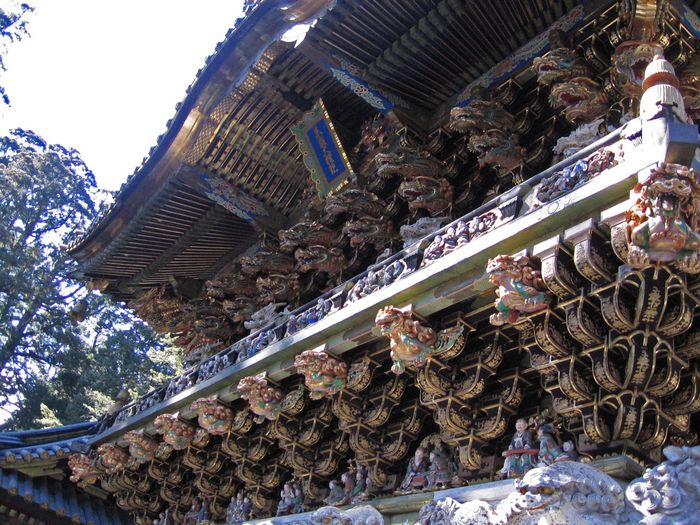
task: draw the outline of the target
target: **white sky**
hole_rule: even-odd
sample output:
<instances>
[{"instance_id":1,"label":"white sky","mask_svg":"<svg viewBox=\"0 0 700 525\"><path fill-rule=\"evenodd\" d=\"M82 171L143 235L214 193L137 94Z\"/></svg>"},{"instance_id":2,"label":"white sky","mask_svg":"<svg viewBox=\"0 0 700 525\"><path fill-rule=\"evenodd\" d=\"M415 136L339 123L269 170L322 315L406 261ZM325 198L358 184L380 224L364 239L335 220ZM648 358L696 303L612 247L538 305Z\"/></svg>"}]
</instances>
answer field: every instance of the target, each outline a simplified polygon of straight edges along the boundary
<instances>
[{"instance_id":1,"label":"white sky","mask_svg":"<svg viewBox=\"0 0 700 525\"><path fill-rule=\"evenodd\" d=\"M197 71L241 13L243 0L122 0L115 2L88 0L26 0L36 8L29 25L30 36L18 43L11 44L6 59L7 70L0 80L11 100L11 108L0 108L0 132L15 127L31 129L48 141L76 148L95 174L100 188L116 190L152 147L175 112L175 104L184 98L186 88L194 79Z\"/></svg>"}]
</instances>

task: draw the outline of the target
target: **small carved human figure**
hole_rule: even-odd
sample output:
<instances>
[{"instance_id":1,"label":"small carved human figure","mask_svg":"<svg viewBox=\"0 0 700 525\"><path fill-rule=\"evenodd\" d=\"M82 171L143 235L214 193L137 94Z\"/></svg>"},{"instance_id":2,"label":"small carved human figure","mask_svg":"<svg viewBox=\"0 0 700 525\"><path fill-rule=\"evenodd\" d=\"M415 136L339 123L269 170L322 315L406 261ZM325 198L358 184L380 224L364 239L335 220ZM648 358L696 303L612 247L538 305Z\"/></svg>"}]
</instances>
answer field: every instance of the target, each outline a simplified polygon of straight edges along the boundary
<instances>
[{"instance_id":1,"label":"small carved human figure","mask_svg":"<svg viewBox=\"0 0 700 525\"><path fill-rule=\"evenodd\" d=\"M370 496L369 492L370 488L366 469L358 464L352 491L352 503L367 501Z\"/></svg>"},{"instance_id":2,"label":"small carved human figure","mask_svg":"<svg viewBox=\"0 0 700 525\"><path fill-rule=\"evenodd\" d=\"M252 504L249 496L245 495L241 506L239 510L239 521L243 521L247 520L251 518Z\"/></svg>"},{"instance_id":3,"label":"small carved human figure","mask_svg":"<svg viewBox=\"0 0 700 525\"><path fill-rule=\"evenodd\" d=\"M185 515L183 520L182 525L196 525L198 520L198 516L202 508L202 504L199 500L195 498L192 503L192 505Z\"/></svg>"},{"instance_id":4,"label":"small carved human figure","mask_svg":"<svg viewBox=\"0 0 700 525\"><path fill-rule=\"evenodd\" d=\"M430 487L443 488L451 484L456 475L456 468L454 463L450 457L449 453L441 447L436 447L429 453L428 481Z\"/></svg>"},{"instance_id":5,"label":"small carved human figure","mask_svg":"<svg viewBox=\"0 0 700 525\"><path fill-rule=\"evenodd\" d=\"M425 449L418 447L415 452L409 463L406 474L400 486L401 491L407 491L420 490L428 487L430 483L428 474L429 466L428 458L426 458Z\"/></svg>"},{"instance_id":6,"label":"small carved human figure","mask_svg":"<svg viewBox=\"0 0 700 525\"><path fill-rule=\"evenodd\" d=\"M532 432L529 430L527 421L523 418L516 420L516 431L507 450L502 453L506 457L504 465L500 472L505 476L511 478L515 478L520 477L535 466L537 451L534 444L534 438Z\"/></svg>"},{"instance_id":7,"label":"small carved human figure","mask_svg":"<svg viewBox=\"0 0 700 525\"><path fill-rule=\"evenodd\" d=\"M230 502L227 508L226 517L226 523L233 523L243 521L245 518L241 516L241 511L243 503L244 495L243 491L241 490L235 496L231 498Z\"/></svg>"},{"instance_id":8,"label":"small carved human figure","mask_svg":"<svg viewBox=\"0 0 700 525\"><path fill-rule=\"evenodd\" d=\"M277 512L276 516L281 516L286 515L292 513L294 505L294 491L291 482L288 482L284 484L283 488L280 493L280 500L278 504Z\"/></svg>"},{"instance_id":9,"label":"small carved human figure","mask_svg":"<svg viewBox=\"0 0 700 525\"><path fill-rule=\"evenodd\" d=\"M537 437L540 444L538 458L538 467L547 466L559 461L563 461L572 459L558 444L554 437L554 433L551 424L547 423L537 426Z\"/></svg>"},{"instance_id":10,"label":"small carved human figure","mask_svg":"<svg viewBox=\"0 0 700 525\"><path fill-rule=\"evenodd\" d=\"M206 499L202 502L196 517L196 523L199 524L203 522L207 522L211 519L211 515L209 507L210 503Z\"/></svg>"},{"instance_id":11,"label":"small carved human figure","mask_svg":"<svg viewBox=\"0 0 700 525\"><path fill-rule=\"evenodd\" d=\"M349 504L352 502L356 486L355 477L352 472L346 472L341 475L341 481L343 493L343 500L337 505L344 505Z\"/></svg>"},{"instance_id":12,"label":"small carved human figure","mask_svg":"<svg viewBox=\"0 0 700 525\"><path fill-rule=\"evenodd\" d=\"M338 506L344 504L342 503L345 499L345 492L342 485L336 480L331 480L329 483L329 495L323 500L326 505L334 506Z\"/></svg>"}]
</instances>

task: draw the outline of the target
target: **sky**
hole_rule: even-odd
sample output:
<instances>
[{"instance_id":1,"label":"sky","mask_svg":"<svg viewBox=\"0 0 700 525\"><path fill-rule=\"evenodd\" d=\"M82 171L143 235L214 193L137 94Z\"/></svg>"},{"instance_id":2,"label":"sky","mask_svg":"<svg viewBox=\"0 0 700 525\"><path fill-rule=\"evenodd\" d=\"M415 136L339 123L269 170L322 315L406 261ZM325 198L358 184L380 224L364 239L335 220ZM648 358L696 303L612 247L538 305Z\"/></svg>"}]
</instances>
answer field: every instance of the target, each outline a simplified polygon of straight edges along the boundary
<instances>
[{"instance_id":1,"label":"sky","mask_svg":"<svg viewBox=\"0 0 700 525\"><path fill-rule=\"evenodd\" d=\"M175 105L184 98L186 89L208 56L241 14L243 0L123 0L117 1L73 0L24 0L36 8L28 19L30 36L10 45L5 61L7 69L0 79L11 100L11 108L0 108L0 133L15 127L31 129L48 141L77 149L103 189L116 190L141 162L175 112ZM0 0L0 6L7 6L9 2Z\"/></svg>"}]
</instances>

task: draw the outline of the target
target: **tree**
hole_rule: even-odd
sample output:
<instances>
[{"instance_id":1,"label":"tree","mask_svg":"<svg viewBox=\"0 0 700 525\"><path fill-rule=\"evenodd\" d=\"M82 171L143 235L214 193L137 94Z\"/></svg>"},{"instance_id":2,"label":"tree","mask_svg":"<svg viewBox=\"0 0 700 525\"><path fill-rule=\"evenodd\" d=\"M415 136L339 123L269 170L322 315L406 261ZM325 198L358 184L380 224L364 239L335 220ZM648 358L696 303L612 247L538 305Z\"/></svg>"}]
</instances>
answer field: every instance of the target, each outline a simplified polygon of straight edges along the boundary
<instances>
[{"instance_id":1,"label":"tree","mask_svg":"<svg viewBox=\"0 0 700 525\"><path fill-rule=\"evenodd\" d=\"M9 44L21 40L23 37L28 35L26 15L35 9L28 4L24 3L16 4L12 10L6 10L0 7L0 72L7 71L4 60ZM10 101L5 91L4 87L0 85L0 98L4 104L9 105Z\"/></svg>"},{"instance_id":2,"label":"tree","mask_svg":"<svg viewBox=\"0 0 700 525\"><path fill-rule=\"evenodd\" d=\"M124 383L130 383L141 393L152 386L154 381L173 373L175 369L167 363L156 364L149 359L149 351L164 351L165 345L145 323L134 318L129 311L113 303L106 297L90 292L72 277L78 266L59 248L97 217L97 189L94 177L75 150L49 144L31 131L13 130L8 136L0 137L0 380L2 384L0 406L13 413L11 427L28 427L49 413L64 424L95 417L116 394ZM88 312L87 320L79 325L71 322L77 304Z\"/></svg>"}]
</instances>

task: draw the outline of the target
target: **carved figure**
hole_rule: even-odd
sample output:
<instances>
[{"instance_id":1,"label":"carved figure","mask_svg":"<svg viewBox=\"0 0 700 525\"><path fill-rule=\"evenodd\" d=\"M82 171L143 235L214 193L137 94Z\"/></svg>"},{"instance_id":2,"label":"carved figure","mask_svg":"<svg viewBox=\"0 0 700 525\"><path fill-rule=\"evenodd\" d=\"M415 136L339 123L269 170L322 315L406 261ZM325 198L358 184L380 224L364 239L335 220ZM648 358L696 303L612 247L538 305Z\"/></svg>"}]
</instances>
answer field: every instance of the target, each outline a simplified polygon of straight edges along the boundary
<instances>
[{"instance_id":1,"label":"carved figure","mask_svg":"<svg viewBox=\"0 0 700 525\"><path fill-rule=\"evenodd\" d=\"M252 314L250 320L244 323L245 328L249 330L253 333L267 326L274 326L280 324L285 320L289 313L288 309L286 307L287 302L281 302L275 303L273 302L266 305Z\"/></svg>"},{"instance_id":2,"label":"carved figure","mask_svg":"<svg viewBox=\"0 0 700 525\"><path fill-rule=\"evenodd\" d=\"M600 85L592 79L585 77L575 77L568 81L554 84L550 94L550 102L553 107L563 107L566 119L573 123L580 121L589 122L596 119L608 109L608 99Z\"/></svg>"},{"instance_id":3,"label":"carved figure","mask_svg":"<svg viewBox=\"0 0 700 525\"><path fill-rule=\"evenodd\" d=\"M520 314L537 312L546 308L549 301L549 297L539 271L531 267L529 256L520 256L498 255L488 261L487 270L490 282L498 287L495 305L497 313L491 315L490 324L497 326L516 323L520 318Z\"/></svg>"},{"instance_id":4,"label":"carved figure","mask_svg":"<svg viewBox=\"0 0 700 525\"><path fill-rule=\"evenodd\" d=\"M343 191L335 195L329 196L326 200L324 208L324 212L332 218L343 213L352 214L377 218L385 214L385 203L375 194L365 190L351 188Z\"/></svg>"},{"instance_id":5,"label":"carved figure","mask_svg":"<svg viewBox=\"0 0 700 525\"><path fill-rule=\"evenodd\" d=\"M574 462L562 462L546 467L532 469L520 479L515 480L515 490L495 507L484 501L476 500L461 504L449 498L431 501L420 510L418 522L422 525L557 525L565 524L588 525L614 525L628 523L623 492L619 485L609 476L588 465Z\"/></svg>"},{"instance_id":6,"label":"carved figure","mask_svg":"<svg viewBox=\"0 0 700 525\"><path fill-rule=\"evenodd\" d=\"M442 488L446 487L453 483L458 481L456 478L457 470L456 466L449 454L442 446L437 446L430 451L429 457L428 478L431 487Z\"/></svg>"},{"instance_id":7,"label":"carved figure","mask_svg":"<svg viewBox=\"0 0 700 525\"><path fill-rule=\"evenodd\" d=\"M257 416L254 420L258 423L262 423L265 419L274 420L278 418L281 408L281 402L284 396L281 390L268 384L266 372L261 372L260 374L246 377L240 380L237 386L237 390L243 399L248 400L250 409Z\"/></svg>"},{"instance_id":8,"label":"carved figure","mask_svg":"<svg viewBox=\"0 0 700 525\"><path fill-rule=\"evenodd\" d=\"M422 176L435 177L439 176L443 166L441 161L434 158L426 152L404 148L397 152L390 152L378 153L375 157L375 161L377 165L377 175L382 178L389 178L393 176L398 175L408 178L413 178Z\"/></svg>"},{"instance_id":9,"label":"carved figure","mask_svg":"<svg viewBox=\"0 0 700 525\"><path fill-rule=\"evenodd\" d=\"M431 328L422 325L419 321L414 319L410 306L400 309L393 306L388 306L379 310L375 319L375 325L380 329L381 333L390 339L391 356L393 363L391 370L398 375L404 372L407 362L419 368L424 365L428 356L432 354L437 355L455 350L460 351L464 343L462 324L447 328L437 333Z\"/></svg>"},{"instance_id":10,"label":"carved figure","mask_svg":"<svg viewBox=\"0 0 700 525\"><path fill-rule=\"evenodd\" d=\"M573 155L580 150L596 141L600 136L600 127L604 119L597 119L587 123L582 123L568 135L559 138L556 144L552 149L554 154L553 165L558 162Z\"/></svg>"},{"instance_id":11,"label":"carved figure","mask_svg":"<svg viewBox=\"0 0 700 525\"><path fill-rule=\"evenodd\" d=\"M339 235L334 231L315 221L304 221L296 224L289 229L279 231L278 235L281 242L279 249L286 253L293 253L298 247L306 247L314 245L319 245L327 247L337 247L343 244L342 235Z\"/></svg>"},{"instance_id":12,"label":"carved figure","mask_svg":"<svg viewBox=\"0 0 700 525\"><path fill-rule=\"evenodd\" d=\"M230 429L234 416L232 410L219 402L216 395L198 399L190 405L190 409L198 414L198 424L210 434L215 435L221 435L227 433Z\"/></svg>"},{"instance_id":13,"label":"carved figure","mask_svg":"<svg viewBox=\"0 0 700 525\"><path fill-rule=\"evenodd\" d=\"M328 248L324 246L316 245L300 248L295 251L294 256L297 263L296 270L303 273L310 271L314 271L325 272L335 274L342 272L347 267L347 262L343 250L339 248Z\"/></svg>"},{"instance_id":14,"label":"carved figure","mask_svg":"<svg viewBox=\"0 0 700 525\"><path fill-rule=\"evenodd\" d=\"M259 294L259 304L264 304L278 302L292 302L297 298L301 290L301 284L299 274L292 272L284 274L271 274L267 276L258 277L256 284Z\"/></svg>"},{"instance_id":15,"label":"carved figure","mask_svg":"<svg viewBox=\"0 0 700 525\"><path fill-rule=\"evenodd\" d=\"M113 473L126 467L129 459L129 453L124 449L112 443L103 443L96 450L98 460L100 465L105 469L107 473Z\"/></svg>"},{"instance_id":16,"label":"carved figure","mask_svg":"<svg viewBox=\"0 0 700 525\"><path fill-rule=\"evenodd\" d=\"M326 505L335 506L340 506L344 504L345 498L345 493L341 484L336 480L331 480L329 483L329 494L323 501Z\"/></svg>"},{"instance_id":17,"label":"carved figure","mask_svg":"<svg viewBox=\"0 0 700 525\"><path fill-rule=\"evenodd\" d=\"M574 164L543 178L536 192L537 205L547 203L566 193L579 187L598 175L603 171L616 165L615 155L611 150L601 149L584 160L579 160Z\"/></svg>"},{"instance_id":18,"label":"carved figure","mask_svg":"<svg viewBox=\"0 0 700 525\"><path fill-rule=\"evenodd\" d=\"M297 315L290 317L287 324L286 335L291 335L306 327L319 321L329 314L333 308L333 302L328 299L319 298L316 305Z\"/></svg>"},{"instance_id":19,"label":"carved figure","mask_svg":"<svg viewBox=\"0 0 700 525\"><path fill-rule=\"evenodd\" d=\"M255 301L253 298L245 296L239 296L229 300L224 300L222 303L223 309L226 315L233 321L238 323L242 323L251 319L252 314L255 312Z\"/></svg>"},{"instance_id":20,"label":"carved figure","mask_svg":"<svg viewBox=\"0 0 700 525\"><path fill-rule=\"evenodd\" d=\"M235 267L228 271L231 273L220 272L221 276L205 282L206 295L211 299L222 300L228 297L239 296L251 297L256 293L255 282L249 277L242 274Z\"/></svg>"},{"instance_id":21,"label":"carved figure","mask_svg":"<svg viewBox=\"0 0 700 525\"><path fill-rule=\"evenodd\" d=\"M285 483L281 492L277 512L277 516L281 516L291 514L295 514L303 511L303 506L302 502L303 496L300 489L296 483L288 482Z\"/></svg>"},{"instance_id":22,"label":"carved figure","mask_svg":"<svg viewBox=\"0 0 700 525\"><path fill-rule=\"evenodd\" d=\"M403 241L403 247L404 249L408 247L429 235L439 228L447 220L447 217L424 217L419 219L414 224L404 225L400 227L400 236Z\"/></svg>"},{"instance_id":23,"label":"carved figure","mask_svg":"<svg viewBox=\"0 0 700 525\"><path fill-rule=\"evenodd\" d=\"M95 466L92 458L82 453L73 453L69 455L68 466L70 468L71 472L70 480L80 486L86 486L96 483L99 478L100 472Z\"/></svg>"},{"instance_id":24,"label":"carved figure","mask_svg":"<svg viewBox=\"0 0 700 525\"><path fill-rule=\"evenodd\" d=\"M409 461L406 473L400 485L400 491L410 491L419 490L426 488L430 485L429 471L429 464L425 449L418 447L415 452L413 457Z\"/></svg>"},{"instance_id":25,"label":"carved figure","mask_svg":"<svg viewBox=\"0 0 700 525\"><path fill-rule=\"evenodd\" d=\"M566 461L571 459L558 444L554 437L554 433L551 424L547 423L537 426L537 438L539 442L538 463L539 467L547 466L559 461Z\"/></svg>"},{"instance_id":26,"label":"carved figure","mask_svg":"<svg viewBox=\"0 0 700 525\"><path fill-rule=\"evenodd\" d=\"M492 129L509 130L513 129L515 122L514 116L506 110L500 102L492 100L485 100L481 98L477 98L468 105L455 107L451 109L449 127L454 131L465 133L481 132Z\"/></svg>"},{"instance_id":27,"label":"carved figure","mask_svg":"<svg viewBox=\"0 0 700 525\"><path fill-rule=\"evenodd\" d=\"M452 204L453 198L453 187L446 179L420 176L402 182L399 186L398 191L399 195L408 201L409 209L413 211L420 209L425 209L432 215L436 215L442 212Z\"/></svg>"},{"instance_id":28,"label":"carved figure","mask_svg":"<svg viewBox=\"0 0 700 525\"><path fill-rule=\"evenodd\" d=\"M310 520L312 525L383 525L384 519L380 512L373 507L368 505L360 506L344 511L332 506L322 507L315 511L311 516Z\"/></svg>"},{"instance_id":29,"label":"carved figure","mask_svg":"<svg viewBox=\"0 0 700 525\"><path fill-rule=\"evenodd\" d=\"M404 260L399 259L386 266L378 268L373 270L369 270L366 276L358 280L348 294L347 299L348 303L356 301L371 294L376 291L394 282L402 276L409 268Z\"/></svg>"},{"instance_id":30,"label":"carved figure","mask_svg":"<svg viewBox=\"0 0 700 525\"><path fill-rule=\"evenodd\" d=\"M516 420L516 431L507 450L502 453L506 458L501 473L507 477L512 478L520 477L535 466L534 458L538 452L534 444L534 437L528 427L528 422L523 418Z\"/></svg>"},{"instance_id":31,"label":"carved figure","mask_svg":"<svg viewBox=\"0 0 700 525\"><path fill-rule=\"evenodd\" d=\"M145 434L141 431L129 431L124 435L124 439L129 445L129 454L134 461L139 464L152 460L159 445L158 441Z\"/></svg>"},{"instance_id":32,"label":"carved figure","mask_svg":"<svg viewBox=\"0 0 700 525\"><path fill-rule=\"evenodd\" d=\"M700 487L698 483L700 476L700 446L690 447L671 447L664 448L663 452L667 459L659 465L646 471L643 476L632 481L626 489L626 496L631 505L641 514L640 525L691 525L698 522L698 508L700 508Z\"/></svg>"},{"instance_id":33,"label":"carved figure","mask_svg":"<svg viewBox=\"0 0 700 525\"><path fill-rule=\"evenodd\" d=\"M613 68L611 72L612 81L619 92L627 96L639 97L642 93L642 85L646 68L652 61L656 55L663 53L663 48L656 43L640 41L627 41L617 46L611 58Z\"/></svg>"},{"instance_id":34,"label":"carved figure","mask_svg":"<svg viewBox=\"0 0 700 525\"><path fill-rule=\"evenodd\" d=\"M266 250L262 250L252 257L242 257L240 261L241 265L241 273L252 276L261 272L273 274L283 274L291 272L294 267L294 260L289 255L275 251Z\"/></svg>"},{"instance_id":35,"label":"carved figure","mask_svg":"<svg viewBox=\"0 0 700 525\"><path fill-rule=\"evenodd\" d=\"M477 154L480 167L491 166L498 169L501 174L509 173L523 164L527 150L518 144L519 137L518 136L499 129L490 129L484 132L472 134L469 141L468 146L469 150Z\"/></svg>"},{"instance_id":36,"label":"carved figure","mask_svg":"<svg viewBox=\"0 0 700 525\"><path fill-rule=\"evenodd\" d=\"M189 446L196 433L196 428L191 424L181 420L176 415L170 414L161 414L155 418L154 423L157 432L162 435L163 441L169 444L176 450L183 450Z\"/></svg>"},{"instance_id":37,"label":"carved figure","mask_svg":"<svg viewBox=\"0 0 700 525\"><path fill-rule=\"evenodd\" d=\"M684 68L680 77L680 90L682 94L686 112L689 117L694 120L700 118L700 55L696 54Z\"/></svg>"},{"instance_id":38,"label":"carved figure","mask_svg":"<svg viewBox=\"0 0 700 525\"><path fill-rule=\"evenodd\" d=\"M648 264L661 264L674 263L683 271L690 273L700 273L700 259L698 255L700 244L698 206L700 199L700 179L695 171L684 166L663 163L634 188L640 195L635 206L628 213L628 237L631 244L628 254L628 263L635 268L640 268Z\"/></svg>"},{"instance_id":39,"label":"carved figure","mask_svg":"<svg viewBox=\"0 0 700 525\"><path fill-rule=\"evenodd\" d=\"M296 356L294 366L297 372L304 375L305 379L305 384L310 391L310 399L316 399L331 396L339 391L345 385L348 372L347 364L337 359L332 357L324 350L307 350Z\"/></svg>"},{"instance_id":40,"label":"carved figure","mask_svg":"<svg viewBox=\"0 0 700 525\"><path fill-rule=\"evenodd\" d=\"M564 47L559 47L552 50L543 56L534 58L532 66L537 76L537 80L540 85L547 86L567 81L573 78L587 76L590 72L584 60L579 57L574 50Z\"/></svg>"},{"instance_id":41,"label":"carved figure","mask_svg":"<svg viewBox=\"0 0 700 525\"><path fill-rule=\"evenodd\" d=\"M390 242L394 236L394 230L392 221L383 217L375 218L364 216L357 219L347 221L343 226L342 233L350 239L350 246L354 248L366 245L373 245L376 250L380 250L384 246Z\"/></svg>"}]
</instances>

